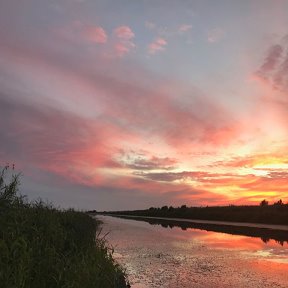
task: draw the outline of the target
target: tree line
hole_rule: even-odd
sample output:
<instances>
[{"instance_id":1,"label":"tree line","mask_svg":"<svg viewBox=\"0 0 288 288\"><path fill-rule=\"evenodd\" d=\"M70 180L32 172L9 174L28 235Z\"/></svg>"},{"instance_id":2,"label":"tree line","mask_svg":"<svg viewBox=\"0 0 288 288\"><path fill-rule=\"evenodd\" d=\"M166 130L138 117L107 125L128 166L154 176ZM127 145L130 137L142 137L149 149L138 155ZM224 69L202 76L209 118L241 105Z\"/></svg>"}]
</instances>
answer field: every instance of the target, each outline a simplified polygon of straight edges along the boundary
<instances>
[{"instance_id":1,"label":"tree line","mask_svg":"<svg viewBox=\"0 0 288 288\"><path fill-rule=\"evenodd\" d=\"M248 205L238 206L234 205L224 206L189 207L186 204L179 207L168 206L156 207L150 207L149 209L139 210L114 211L110 212L105 211L100 214L112 214L125 215L138 216L159 217L176 218L197 219L202 220L225 221L253 223L288 225L288 204L284 204L281 199L270 206L268 201L264 199L257 205Z\"/></svg>"}]
</instances>

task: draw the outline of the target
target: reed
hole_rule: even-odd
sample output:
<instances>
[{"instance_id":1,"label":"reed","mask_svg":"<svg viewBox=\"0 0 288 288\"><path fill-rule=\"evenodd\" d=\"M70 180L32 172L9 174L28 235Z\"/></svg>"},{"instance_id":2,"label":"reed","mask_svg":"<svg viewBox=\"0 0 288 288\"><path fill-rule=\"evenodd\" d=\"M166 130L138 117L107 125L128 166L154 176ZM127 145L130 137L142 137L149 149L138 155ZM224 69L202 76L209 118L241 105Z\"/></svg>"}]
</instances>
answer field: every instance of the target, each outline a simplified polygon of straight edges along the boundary
<instances>
[{"instance_id":1,"label":"reed","mask_svg":"<svg viewBox=\"0 0 288 288\"><path fill-rule=\"evenodd\" d=\"M113 251L105 240L99 236L100 223L86 214L71 209L67 210L56 209L53 205L38 201L30 203L23 197L18 195L19 175L8 175L10 170L6 166L0 173L0 282L2 288L46 288L50 287L73 288L83 288L128 287L124 270L113 259ZM8 183L5 182L8 176Z\"/></svg>"}]
</instances>

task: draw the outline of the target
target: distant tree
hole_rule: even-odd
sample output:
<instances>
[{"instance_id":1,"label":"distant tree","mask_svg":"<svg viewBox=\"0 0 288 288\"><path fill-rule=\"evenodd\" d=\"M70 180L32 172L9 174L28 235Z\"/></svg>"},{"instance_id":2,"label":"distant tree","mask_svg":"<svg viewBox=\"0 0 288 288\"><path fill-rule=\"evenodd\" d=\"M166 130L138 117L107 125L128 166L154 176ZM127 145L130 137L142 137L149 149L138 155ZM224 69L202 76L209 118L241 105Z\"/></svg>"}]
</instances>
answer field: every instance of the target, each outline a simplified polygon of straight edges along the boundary
<instances>
[{"instance_id":1,"label":"distant tree","mask_svg":"<svg viewBox=\"0 0 288 288\"><path fill-rule=\"evenodd\" d=\"M98 213L97 212L96 210L90 210L88 211L87 212L87 213L94 214Z\"/></svg>"},{"instance_id":2,"label":"distant tree","mask_svg":"<svg viewBox=\"0 0 288 288\"><path fill-rule=\"evenodd\" d=\"M152 211L150 210L155 210L155 208L154 207L150 207L149 210Z\"/></svg>"},{"instance_id":3,"label":"distant tree","mask_svg":"<svg viewBox=\"0 0 288 288\"><path fill-rule=\"evenodd\" d=\"M263 206L268 206L269 202L265 199L260 202L260 206L265 207Z\"/></svg>"},{"instance_id":4,"label":"distant tree","mask_svg":"<svg viewBox=\"0 0 288 288\"><path fill-rule=\"evenodd\" d=\"M164 211L168 210L168 206L164 206L160 208L162 209L160 210L166 210Z\"/></svg>"},{"instance_id":5,"label":"distant tree","mask_svg":"<svg viewBox=\"0 0 288 288\"><path fill-rule=\"evenodd\" d=\"M281 198L280 200L274 203L274 205L278 205L277 206L279 205L280 206L285 204L283 202Z\"/></svg>"},{"instance_id":6,"label":"distant tree","mask_svg":"<svg viewBox=\"0 0 288 288\"><path fill-rule=\"evenodd\" d=\"M186 209L188 207L186 205L182 205L181 208L182 209Z\"/></svg>"},{"instance_id":7,"label":"distant tree","mask_svg":"<svg viewBox=\"0 0 288 288\"><path fill-rule=\"evenodd\" d=\"M263 237L265 236L261 237L261 240L265 243L267 244L270 240L270 238L268 237Z\"/></svg>"},{"instance_id":8,"label":"distant tree","mask_svg":"<svg viewBox=\"0 0 288 288\"><path fill-rule=\"evenodd\" d=\"M169 209L167 210L172 211L174 210L174 207L173 206L169 206Z\"/></svg>"}]
</instances>

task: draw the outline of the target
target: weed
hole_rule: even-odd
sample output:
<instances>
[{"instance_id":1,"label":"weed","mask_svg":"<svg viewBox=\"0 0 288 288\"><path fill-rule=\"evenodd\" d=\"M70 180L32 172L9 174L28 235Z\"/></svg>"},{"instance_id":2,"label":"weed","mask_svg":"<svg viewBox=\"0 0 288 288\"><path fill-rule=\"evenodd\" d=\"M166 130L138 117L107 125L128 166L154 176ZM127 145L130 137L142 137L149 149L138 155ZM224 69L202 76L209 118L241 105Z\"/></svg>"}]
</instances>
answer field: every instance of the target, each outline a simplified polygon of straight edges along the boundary
<instances>
[{"instance_id":1,"label":"weed","mask_svg":"<svg viewBox=\"0 0 288 288\"><path fill-rule=\"evenodd\" d=\"M108 246L104 238L96 237L99 226L99 222L84 213L72 210L60 210L40 200L29 204L24 197L18 195L19 175L11 175L7 184L5 180L10 172L7 166L0 173L0 283L3 288L58 288L92 288L128 287L126 277L122 268L113 260L112 251Z\"/></svg>"}]
</instances>

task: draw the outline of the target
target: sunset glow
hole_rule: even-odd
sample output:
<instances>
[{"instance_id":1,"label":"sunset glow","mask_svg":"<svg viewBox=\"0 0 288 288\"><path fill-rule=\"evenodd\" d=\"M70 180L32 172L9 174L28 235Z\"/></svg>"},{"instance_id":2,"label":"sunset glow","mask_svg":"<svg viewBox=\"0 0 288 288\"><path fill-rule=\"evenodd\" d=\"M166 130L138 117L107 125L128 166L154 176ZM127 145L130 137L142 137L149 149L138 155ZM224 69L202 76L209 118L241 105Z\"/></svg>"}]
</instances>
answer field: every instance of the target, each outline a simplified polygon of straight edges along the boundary
<instances>
[{"instance_id":1,"label":"sunset glow","mask_svg":"<svg viewBox=\"0 0 288 288\"><path fill-rule=\"evenodd\" d=\"M288 1L272 0L232 1L174 1L170 0L150 1L75 0L51 1L28 0L24 1L10 0L0 2L0 166L14 162L17 170L23 173L23 193L32 199L43 197L66 207L71 206L86 209L114 210L147 208L151 206L174 205L201 206L239 204L257 204L264 199L272 203L282 199L286 204L288 196Z\"/></svg>"}]
</instances>

